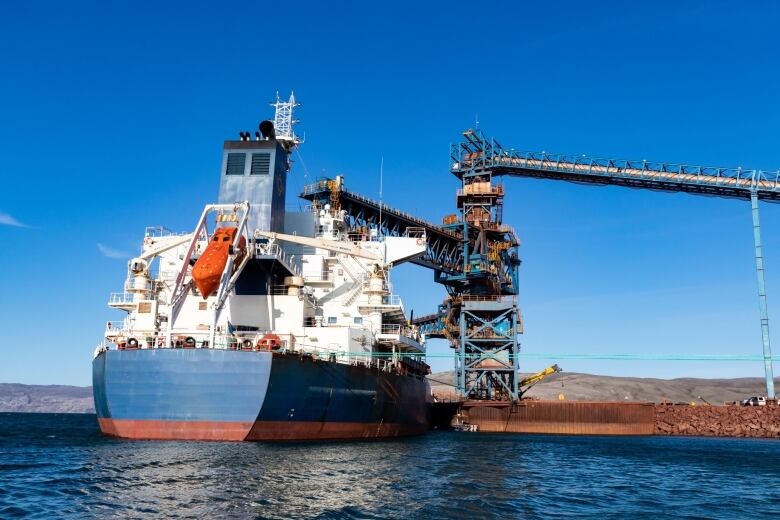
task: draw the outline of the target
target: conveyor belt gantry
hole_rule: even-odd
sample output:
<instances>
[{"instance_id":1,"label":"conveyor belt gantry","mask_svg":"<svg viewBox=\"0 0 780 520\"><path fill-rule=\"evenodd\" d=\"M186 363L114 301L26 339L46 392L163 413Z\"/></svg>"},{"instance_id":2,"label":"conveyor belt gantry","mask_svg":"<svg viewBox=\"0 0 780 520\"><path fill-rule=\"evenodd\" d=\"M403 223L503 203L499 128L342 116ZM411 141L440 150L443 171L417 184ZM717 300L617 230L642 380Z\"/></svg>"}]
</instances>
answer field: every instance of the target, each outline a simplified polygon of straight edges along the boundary
<instances>
[{"instance_id":1,"label":"conveyor belt gantry","mask_svg":"<svg viewBox=\"0 0 780 520\"><path fill-rule=\"evenodd\" d=\"M671 163L593 158L585 156L554 154L543 152L526 152L503 148L494 138L487 138L478 130L467 130L462 142L451 146L451 172L460 178L471 175L530 177L590 184L618 186L751 200L755 253L767 395L771 398L775 397L769 333L763 258L760 229L759 201L780 202L780 171L768 172L752 169L694 166Z\"/></svg>"}]
</instances>

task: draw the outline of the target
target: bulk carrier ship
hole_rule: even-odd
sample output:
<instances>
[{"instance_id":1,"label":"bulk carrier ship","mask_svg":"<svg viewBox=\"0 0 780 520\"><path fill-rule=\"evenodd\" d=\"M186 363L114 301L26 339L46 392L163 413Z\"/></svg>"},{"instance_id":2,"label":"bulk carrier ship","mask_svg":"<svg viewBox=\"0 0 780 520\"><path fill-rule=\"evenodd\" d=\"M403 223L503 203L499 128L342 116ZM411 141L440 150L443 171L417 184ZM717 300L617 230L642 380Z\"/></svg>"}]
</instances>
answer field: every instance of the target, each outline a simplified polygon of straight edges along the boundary
<instances>
[{"instance_id":1,"label":"bulk carrier ship","mask_svg":"<svg viewBox=\"0 0 780 520\"><path fill-rule=\"evenodd\" d=\"M291 94L289 101L276 100L274 120L261 122L257 133L240 132L240 139L224 142L218 203L206 205L193 231L179 234L160 228L146 228L141 254L129 261L124 291L110 295L109 307L127 312L125 320L107 323L104 340L96 349L93 361L93 392L101 432L118 438L250 441L375 438L422 434L429 428L432 399L426 376L425 337L407 321L401 299L393 294L389 275L392 267L425 253L425 230L408 229L404 236L379 236L374 229L350 228L346 212L339 209L338 202L312 204L305 212L285 212L285 198L291 151L300 143L293 131L295 100ZM305 188L336 191L344 181L340 177Z\"/></svg>"}]
</instances>

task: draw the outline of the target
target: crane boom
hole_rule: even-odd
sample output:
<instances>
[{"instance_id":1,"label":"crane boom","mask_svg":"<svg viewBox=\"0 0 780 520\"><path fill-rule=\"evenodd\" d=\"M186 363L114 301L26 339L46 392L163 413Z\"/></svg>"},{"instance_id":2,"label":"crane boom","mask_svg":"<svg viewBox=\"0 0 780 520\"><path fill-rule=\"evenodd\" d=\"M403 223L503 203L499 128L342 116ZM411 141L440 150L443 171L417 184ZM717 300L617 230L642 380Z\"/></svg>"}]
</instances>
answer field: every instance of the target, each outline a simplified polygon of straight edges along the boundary
<instances>
[{"instance_id":1,"label":"crane boom","mask_svg":"<svg viewBox=\"0 0 780 520\"><path fill-rule=\"evenodd\" d=\"M186 243L190 241L194 233L187 233L187 234L172 236L161 239L150 248L137 258L143 260L147 260L164 252Z\"/></svg>"},{"instance_id":2,"label":"crane boom","mask_svg":"<svg viewBox=\"0 0 780 520\"><path fill-rule=\"evenodd\" d=\"M561 372L563 370L556 364L555 364L537 373L522 379L518 382L518 386L524 387L523 392L527 391L532 386L544 379L554 374Z\"/></svg>"},{"instance_id":3,"label":"crane boom","mask_svg":"<svg viewBox=\"0 0 780 520\"><path fill-rule=\"evenodd\" d=\"M254 234L274 240L279 240L306 246L314 247L331 251L359 257L376 261L381 260L378 256L358 246L344 242L279 233L257 230Z\"/></svg>"}]
</instances>

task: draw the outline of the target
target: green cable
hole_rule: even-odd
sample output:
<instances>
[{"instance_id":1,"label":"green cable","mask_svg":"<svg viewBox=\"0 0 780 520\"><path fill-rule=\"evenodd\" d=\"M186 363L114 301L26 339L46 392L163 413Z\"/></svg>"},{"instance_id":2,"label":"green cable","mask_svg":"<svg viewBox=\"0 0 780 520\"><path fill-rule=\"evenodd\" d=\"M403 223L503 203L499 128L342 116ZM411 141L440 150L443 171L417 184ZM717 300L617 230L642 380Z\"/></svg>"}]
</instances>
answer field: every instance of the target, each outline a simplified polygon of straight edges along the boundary
<instances>
[{"instance_id":1,"label":"green cable","mask_svg":"<svg viewBox=\"0 0 780 520\"><path fill-rule=\"evenodd\" d=\"M732 362L764 362L764 357L760 355L706 355L684 354L663 355L649 354L622 354L562 353L523 353L517 356L521 359L541 359L545 360L554 359L587 360L636 361L699 361ZM382 352L352 352L304 351L302 353L323 356L334 355L338 357L373 358L390 358L394 354ZM397 353L397 357L422 356L429 358L457 358L457 354L437 353L423 354ZM466 354L465 359L502 359L501 355L491 356L476 354ZM770 360L780 362L780 356L772 356ZM506 356L507 360L513 356Z\"/></svg>"}]
</instances>

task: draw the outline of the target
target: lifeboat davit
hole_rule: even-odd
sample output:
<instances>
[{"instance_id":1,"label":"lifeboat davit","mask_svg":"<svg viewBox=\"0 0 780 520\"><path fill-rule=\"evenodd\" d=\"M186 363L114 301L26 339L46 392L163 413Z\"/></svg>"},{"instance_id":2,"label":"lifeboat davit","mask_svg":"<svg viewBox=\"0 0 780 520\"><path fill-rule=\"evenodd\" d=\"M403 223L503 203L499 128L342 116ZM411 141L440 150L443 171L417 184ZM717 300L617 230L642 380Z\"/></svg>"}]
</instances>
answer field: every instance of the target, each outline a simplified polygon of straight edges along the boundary
<instances>
[{"instance_id":1,"label":"lifeboat davit","mask_svg":"<svg viewBox=\"0 0 780 520\"><path fill-rule=\"evenodd\" d=\"M232 244L238 231L237 227L221 227L214 232L205 251L197 260L192 271L192 278L203 299L207 299L219 286L221 277L225 269ZM243 252L246 241L242 235L239 242L239 250Z\"/></svg>"}]
</instances>

